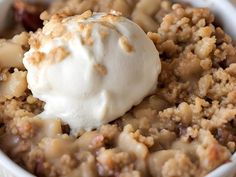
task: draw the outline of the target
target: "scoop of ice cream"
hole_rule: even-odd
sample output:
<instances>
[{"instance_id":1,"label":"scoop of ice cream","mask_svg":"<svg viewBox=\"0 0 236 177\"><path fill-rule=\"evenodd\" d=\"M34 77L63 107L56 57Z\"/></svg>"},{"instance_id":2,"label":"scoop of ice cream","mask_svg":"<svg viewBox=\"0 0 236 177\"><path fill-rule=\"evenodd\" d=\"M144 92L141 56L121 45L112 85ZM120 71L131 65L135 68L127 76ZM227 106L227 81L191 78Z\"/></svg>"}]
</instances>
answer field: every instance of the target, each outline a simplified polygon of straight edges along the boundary
<instances>
[{"instance_id":1,"label":"scoop of ice cream","mask_svg":"<svg viewBox=\"0 0 236 177\"><path fill-rule=\"evenodd\" d=\"M147 36L139 26L126 18L114 14L94 13L88 11L81 15L66 17L59 15L54 16L45 25L43 29L33 34L30 40L31 49L25 55L23 62L28 72L27 78L29 87L34 96L46 102L45 108L44 112L40 115L43 118L59 118L67 124L68 122L74 133L81 129L91 129L113 120L121 116L133 106L139 104L143 98L155 89L161 68L159 54L153 43Z\"/></svg>"}]
</instances>

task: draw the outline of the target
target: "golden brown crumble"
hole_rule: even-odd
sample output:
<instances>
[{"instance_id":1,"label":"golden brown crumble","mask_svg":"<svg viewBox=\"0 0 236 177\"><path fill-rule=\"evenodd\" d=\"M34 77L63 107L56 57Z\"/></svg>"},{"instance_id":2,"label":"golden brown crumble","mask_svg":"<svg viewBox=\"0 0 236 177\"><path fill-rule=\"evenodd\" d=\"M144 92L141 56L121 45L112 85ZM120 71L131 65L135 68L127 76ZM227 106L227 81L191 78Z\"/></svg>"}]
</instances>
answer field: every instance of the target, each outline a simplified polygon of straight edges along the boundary
<instances>
[{"instance_id":1,"label":"golden brown crumble","mask_svg":"<svg viewBox=\"0 0 236 177\"><path fill-rule=\"evenodd\" d=\"M88 10L86 11L77 17L79 17L79 20L83 19L84 20L85 20L91 17L92 15L92 11L90 10Z\"/></svg>"},{"instance_id":2,"label":"golden brown crumble","mask_svg":"<svg viewBox=\"0 0 236 177\"><path fill-rule=\"evenodd\" d=\"M118 22L121 18L120 19L121 15L117 14L109 13L111 14L108 14L104 16L103 16L101 20L110 22L115 23L113 22Z\"/></svg>"},{"instance_id":3,"label":"golden brown crumble","mask_svg":"<svg viewBox=\"0 0 236 177\"><path fill-rule=\"evenodd\" d=\"M124 36L123 36L119 38L119 44L122 49L129 53L134 51L134 50L133 46L129 43L128 39Z\"/></svg>"},{"instance_id":4,"label":"golden brown crumble","mask_svg":"<svg viewBox=\"0 0 236 177\"><path fill-rule=\"evenodd\" d=\"M147 34L150 39L155 43L153 44L156 44L160 43L160 35L159 35L156 33L152 32L148 32Z\"/></svg>"},{"instance_id":5,"label":"golden brown crumble","mask_svg":"<svg viewBox=\"0 0 236 177\"><path fill-rule=\"evenodd\" d=\"M50 64L58 63L60 62L67 57L70 53L63 47L57 47L53 49L49 52L47 57L49 58L50 62Z\"/></svg>"},{"instance_id":6,"label":"golden brown crumble","mask_svg":"<svg viewBox=\"0 0 236 177\"><path fill-rule=\"evenodd\" d=\"M94 67L98 73L104 76L107 75L107 71L108 72L105 66L101 64L95 64Z\"/></svg>"},{"instance_id":7,"label":"golden brown crumble","mask_svg":"<svg viewBox=\"0 0 236 177\"><path fill-rule=\"evenodd\" d=\"M231 38L221 28L213 26L214 16L207 8L195 8L177 4L173 5L169 0L105 0L101 1L93 0L59 0L52 4L47 13L41 14L42 18L60 20L72 14L80 14L87 10L108 12L112 9L119 11L125 16L136 22L146 31L153 31L147 34L159 51L162 64L162 71L160 75L156 91L120 118L95 130L89 131L82 131L78 137L68 136L70 129L59 120L44 120L34 117L42 111L44 103L33 97L27 88L26 77L26 72L22 66L22 58L24 51L20 46L27 46L28 33L23 34L8 41L4 40L0 42L0 134L0 148L17 163L35 175L48 177L65 176L71 177L79 175L93 177L99 176L140 177L156 176L161 177L201 177L228 161L231 155L235 152L236 130L236 50ZM43 30L39 30L34 37L40 41L30 40L30 45L36 48L48 40L49 36L40 36ZM58 50L51 51L51 55L64 59L66 52L63 47ZM95 64L95 69L102 75L106 75L107 69L102 64ZM133 51L126 37L122 47L128 51ZM36 53L33 62L40 62L44 54ZM14 54L5 55L2 46L10 50L14 49ZM87 38L91 37L91 31L87 30ZM105 38L108 34L104 30L99 32L104 34ZM84 31L87 27L83 25L80 30ZM86 11L85 18L89 15L90 11ZM20 53L20 59L16 54ZM50 17L57 12L56 16ZM105 26L110 24L104 23Z\"/></svg>"},{"instance_id":8,"label":"golden brown crumble","mask_svg":"<svg viewBox=\"0 0 236 177\"><path fill-rule=\"evenodd\" d=\"M32 34L31 33L31 37L30 37L28 42L29 42L30 47L31 47L35 49L39 49L41 46L40 41Z\"/></svg>"},{"instance_id":9,"label":"golden brown crumble","mask_svg":"<svg viewBox=\"0 0 236 177\"><path fill-rule=\"evenodd\" d=\"M80 29L78 29L82 31L84 35L82 37L82 44L88 45L89 46L93 45L94 41L94 40L92 36L92 30L94 25L92 24L87 24L83 25L80 25Z\"/></svg>"},{"instance_id":10,"label":"golden brown crumble","mask_svg":"<svg viewBox=\"0 0 236 177\"><path fill-rule=\"evenodd\" d=\"M110 34L105 30L107 29L99 29L99 33L100 35L102 40L106 39L106 37Z\"/></svg>"},{"instance_id":11,"label":"golden brown crumble","mask_svg":"<svg viewBox=\"0 0 236 177\"><path fill-rule=\"evenodd\" d=\"M43 61L45 60L46 54L42 52L36 51L37 52L33 52L30 58L28 59L30 63L37 66L38 65Z\"/></svg>"}]
</instances>

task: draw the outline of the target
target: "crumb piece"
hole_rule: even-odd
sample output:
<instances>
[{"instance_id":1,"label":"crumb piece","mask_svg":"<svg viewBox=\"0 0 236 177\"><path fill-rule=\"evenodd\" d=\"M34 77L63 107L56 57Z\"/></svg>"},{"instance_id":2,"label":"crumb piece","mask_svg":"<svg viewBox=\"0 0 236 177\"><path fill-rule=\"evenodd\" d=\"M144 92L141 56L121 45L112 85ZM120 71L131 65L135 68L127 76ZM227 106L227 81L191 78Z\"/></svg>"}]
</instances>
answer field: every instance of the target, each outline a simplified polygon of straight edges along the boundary
<instances>
[{"instance_id":1,"label":"crumb piece","mask_svg":"<svg viewBox=\"0 0 236 177\"><path fill-rule=\"evenodd\" d=\"M203 38L206 37L210 37L212 35L213 31L211 27L209 26L205 27L203 27L199 29L196 33L197 35Z\"/></svg>"},{"instance_id":2,"label":"crumb piece","mask_svg":"<svg viewBox=\"0 0 236 177\"><path fill-rule=\"evenodd\" d=\"M210 58L206 58L206 59L200 61L200 66L201 66L203 70L209 70L212 66L212 62Z\"/></svg>"},{"instance_id":3,"label":"crumb piece","mask_svg":"<svg viewBox=\"0 0 236 177\"><path fill-rule=\"evenodd\" d=\"M230 92L227 94L227 100L231 103L236 104L236 90L234 90Z\"/></svg>"},{"instance_id":4,"label":"crumb piece","mask_svg":"<svg viewBox=\"0 0 236 177\"><path fill-rule=\"evenodd\" d=\"M69 32L67 32L62 36L64 40L68 41L72 39L73 38L73 34L72 33L68 31Z\"/></svg>"},{"instance_id":5,"label":"crumb piece","mask_svg":"<svg viewBox=\"0 0 236 177\"><path fill-rule=\"evenodd\" d=\"M62 12L58 13L52 15L50 19L51 20L56 22L60 22L65 18L70 16L74 14L69 13L65 11Z\"/></svg>"},{"instance_id":6,"label":"crumb piece","mask_svg":"<svg viewBox=\"0 0 236 177\"><path fill-rule=\"evenodd\" d=\"M128 39L124 36L123 36L119 38L119 43L122 49L129 53L134 51L133 46L129 43Z\"/></svg>"},{"instance_id":7,"label":"crumb piece","mask_svg":"<svg viewBox=\"0 0 236 177\"><path fill-rule=\"evenodd\" d=\"M95 149L95 148L99 148L104 146L104 143L105 139L103 135L98 135L94 137L89 145L89 147Z\"/></svg>"},{"instance_id":8,"label":"crumb piece","mask_svg":"<svg viewBox=\"0 0 236 177\"><path fill-rule=\"evenodd\" d=\"M227 69L226 67L226 72L233 76L236 76L236 63L234 63L230 64L230 65Z\"/></svg>"},{"instance_id":9,"label":"crumb piece","mask_svg":"<svg viewBox=\"0 0 236 177\"><path fill-rule=\"evenodd\" d=\"M85 37L87 38L91 37L92 29L93 29L93 25L91 24L87 24L83 27L85 28L83 29L85 33Z\"/></svg>"},{"instance_id":10,"label":"crumb piece","mask_svg":"<svg viewBox=\"0 0 236 177\"><path fill-rule=\"evenodd\" d=\"M159 34L152 32L148 32L147 34L150 39L156 44L160 42L161 40L161 38Z\"/></svg>"},{"instance_id":11,"label":"crumb piece","mask_svg":"<svg viewBox=\"0 0 236 177\"><path fill-rule=\"evenodd\" d=\"M110 22L114 22L113 23L118 21L121 20L121 17L117 15L112 14L108 14L104 16L103 15L102 20Z\"/></svg>"},{"instance_id":12,"label":"crumb piece","mask_svg":"<svg viewBox=\"0 0 236 177\"><path fill-rule=\"evenodd\" d=\"M86 11L80 15L78 17L77 15L79 22L81 20L85 20L91 17L92 15L92 11L90 10L88 10Z\"/></svg>"},{"instance_id":13,"label":"crumb piece","mask_svg":"<svg viewBox=\"0 0 236 177\"><path fill-rule=\"evenodd\" d=\"M88 38L82 42L89 46L92 46L94 42L93 38L91 37Z\"/></svg>"},{"instance_id":14,"label":"crumb piece","mask_svg":"<svg viewBox=\"0 0 236 177\"><path fill-rule=\"evenodd\" d=\"M202 39L203 40L198 41L195 47L195 54L196 54L201 58L203 59L209 57L210 53L212 52L215 47L216 40L215 37L209 38L210 37L206 37Z\"/></svg>"},{"instance_id":15,"label":"crumb piece","mask_svg":"<svg viewBox=\"0 0 236 177\"><path fill-rule=\"evenodd\" d=\"M94 66L97 72L102 75L104 76L107 75L107 70L105 66L101 64L95 64Z\"/></svg>"},{"instance_id":16,"label":"crumb piece","mask_svg":"<svg viewBox=\"0 0 236 177\"><path fill-rule=\"evenodd\" d=\"M79 26L79 30L82 34L83 33L82 39L80 40L82 40L82 44L88 45L89 46L93 45L94 41L93 36L92 38L92 34L93 24L82 24Z\"/></svg>"},{"instance_id":17,"label":"crumb piece","mask_svg":"<svg viewBox=\"0 0 236 177\"><path fill-rule=\"evenodd\" d=\"M99 32L100 35L102 40L103 40L107 37L109 33L104 29L100 29Z\"/></svg>"},{"instance_id":18,"label":"crumb piece","mask_svg":"<svg viewBox=\"0 0 236 177\"><path fill-rule=\"evenodd\" d=\"M48 12L47 11L43 11L40 15L40 19L43 20L49 20L50 18L50 16Z\"/></svg>"},{"instance_id":19,"label":"crumb piece","mask_svg":"<svg viewBox=\"0 0 236 177\"><path fill-rule=\"evenodd\" d=\"M146 137L141 134L139 130L138 130L134 132L133 135L134 139L135 139L139 142L147 146L148 147L152 147L154 145L154 141L153 137L150 136Z\"/></svg>"},{"instance_id":20,"label":"crumb piece","mask_svg":"<svg viewBox=\"0 0 236 177\"><path fill-rule=\"evenodd\" d=\"M79 25L78 31L81 32L84 30L85 26L85 24L81 23Z\"/></svg>"},{"instance_id":21,"label":"crumb piece","mask_svg":"<svg viewBox=\"0 0 236 177\"><path fill-rule=\"evenodd\" d=\"M40 52L36 51L38 52L33 52L30 58L28 58L29 62L33 65L37 65L41 63L45 58L45 53L41 52Z\"/></svg>"},{"instance_id":22,"label":"crumb piece","mask_svg":"<svg viewBox=\"0 0 236 177\"><path fill-rule=\"evenodd\" d=\"M29 42L30 46L34 48L35 49L39 49L41 45L40 41L35 37L33 36L31 36L29 40Z\"/></svg>"},{"instance_id":23,"label":"crumb piece","mask_svg":"<svg viewBox=\"0 0 236 177\"><path fill-rule=\"evenodd\" d=\"M65 27L61 24L57 24L56 28L54 28L56 27L52 28L56 30L51 31L51 35L54 39L54 37L58 37L62 36L65 32Z\"/></svg>"},{"instance_id":24,"label":"crumb piece","mask_svg":"<svg viewBox=\"0 0 236 177\"><path fill-rule=\"evenodd\" d=\"M110 14L117 16L122 16L122 12L118 11L111 9L113 10L110 10L109 14Z\"/></svg>"},{"instance_id":25,"label":"crumb piece","mask_svg":"<svg viewBox=\"0 0 236 177\"><path fill-rule=\"evenodd\" d=\"M232 153L234 153L236 148L235 142L231 141L227 143L227 146Z\"/></svg>"},{"instance_id":26,"label":"crumb piece","mask_svg":"<svg viewBox=\"0 0 236 177\"><path fill-rule=\"evenodd\" d=\"M50 60L51 61L53 62L51 63L56 63L60 62L64 59L69 55L69 52L63 47L58 47L53 49L49 52L48 56Z\"/></svg>"},{"instance_id":27,"label":"crumb piece","mask_svg":"<svg viewBox=\"0 0 236 177\"><path fill-rule=\"evenodd\" d=\"M26 103L33 104L36 102L37 102L37 98L36 98L31 95L29 95L26 100L28 102Z\"/></svg>"}]
</instances>

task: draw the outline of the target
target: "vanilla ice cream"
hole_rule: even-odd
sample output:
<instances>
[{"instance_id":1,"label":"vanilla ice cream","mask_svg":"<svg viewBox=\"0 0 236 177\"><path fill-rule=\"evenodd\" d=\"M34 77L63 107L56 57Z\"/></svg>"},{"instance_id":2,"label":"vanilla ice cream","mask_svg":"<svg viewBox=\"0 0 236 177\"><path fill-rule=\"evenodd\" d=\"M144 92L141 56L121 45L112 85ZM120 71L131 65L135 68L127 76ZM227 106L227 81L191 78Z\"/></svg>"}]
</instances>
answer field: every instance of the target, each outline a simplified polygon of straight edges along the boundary
<instances>
[{"instance_id":1,"label":"vanilla ice cream","mask_svg":"<svg viewBox=\"0 0 236 177\"><path fill-rule=\"evenodd\" d=\"M71 16L67 17L62 14L53 16L45 25L43 29L33 34L30 40L31 49L25 55L23 62L28 72L27 78L29 87L33 95L46 103L44 112L40 116L43 118L59 118L64 122L69 124L73 132L77 132L81 129L90 130L115 119L121 116L133 106L139 104L143 98L152 92L156 88L158 76L161 70L161 65L158 52L152 42L138 25L127 19L116 14L92 13L88 11L81 15Z\"/></svg>"}]
</instances>

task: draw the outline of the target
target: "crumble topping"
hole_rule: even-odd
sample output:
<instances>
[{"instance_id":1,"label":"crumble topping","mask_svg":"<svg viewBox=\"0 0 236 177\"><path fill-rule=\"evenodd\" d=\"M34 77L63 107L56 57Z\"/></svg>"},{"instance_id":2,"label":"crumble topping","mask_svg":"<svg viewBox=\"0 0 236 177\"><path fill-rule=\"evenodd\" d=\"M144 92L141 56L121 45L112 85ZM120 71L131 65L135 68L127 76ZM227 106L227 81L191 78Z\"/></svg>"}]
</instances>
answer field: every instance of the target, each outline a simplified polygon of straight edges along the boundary
<instances>
[{"instance_id":1,"label":"crumble topping","mask_svg":"<svg viewBox=\"0 0 236 177\"><path fill-rule=\"evenodd\" d=\"M129 43L128 39L124 36L123 36L119 38L119 43L121 48L127 52L129 53L133 51L134 50L132 45Z\"/></svg>"},{"instance_id":2,"label":"crumble topping","mask_svg":"<svg viewBox=\"0 0 236 177\"><path fill-rule=\"evenodd\" d=\"M32 65L36 65L36 66L40 64L41 62L45 60L45 53L37 51L35 52L33 52L31 56L28 60Z\"/></svg>"},{"instance_id":3,"label":"crumble topping","mask_svg":"<svg viewBox=\"0 0 236 177\"><path fill-rule=\"evenodd\" d=\"M94 66L97 72L103 76L107 75L107 71L108 72L105 66L101 64L95 64Z\"/></svg>"},{"instance_id":4,"label":"crumble topping","mask_svg":"<svg viewBox=\"0 0 236 177\"><path fill-rule=\"evenodd\" d=\"M104 40L106 39L107 36L108 38L109 32L104 28L105 29L101 29L103 28L99 29L99 33L103 41Z\"/></svg>"},{"instance_id":5,"label":"crumble topping","mask_svg":"<svg viewBox=\"0 0 236 177\"><path fill-rule=\"evenodd\" d=\"M55 63L61 62L62 60L66 58L69 54L69 52L63 47L57 47L53 49L48 53L48 58L50 58L50 62Z\"/></svg>"},{"instance_id":6,"label":"crumble topping","mask_svg":"<svg viewBox=\"0 0 236 177\"><path fill-rule=\"evenodd\" d=\"M110 12L112 13L107 14L102 17L102 20L114 23L117 22L118 22L122 19L120 17L122 16L118 13Z\"/></svg>"},{"instance_id":7,"label":"crumble topping","mask_svg":"<svg viewBox=\"0 0 236 177\"><path fill-rule=\"evenodd\" d=\"M30 47L37 49L39 49L41 46L41 44L39 40L32 34L31 33L31 37L30 37L28 42L29 42Z\"/></svg>"},{"instance_id":8,"label":"crumble topping","mask_svg":"<svg viewBox=\"0 0 236 177\"><path fill-rule=\"evenodd\" d=\"M80 29L78 29L82 31L82 44L90 46L92 46L94 42L94 40L92 36L92 30L94 26L94 24L82 24L82 27L80 24Z\"/></svg>"},{"instance_id":9,"label":"crumble topping","mask_svg":"<svg viewBox=\"0 0 236 177\"><path fill-rule=\"evenodd\" d=\"M91 17L92 15L92 11L90 10L88 10L86 11L77 17L80 17L77 19L81 20L81 19L85 20Z\"/></svg>"}]
</instances>

